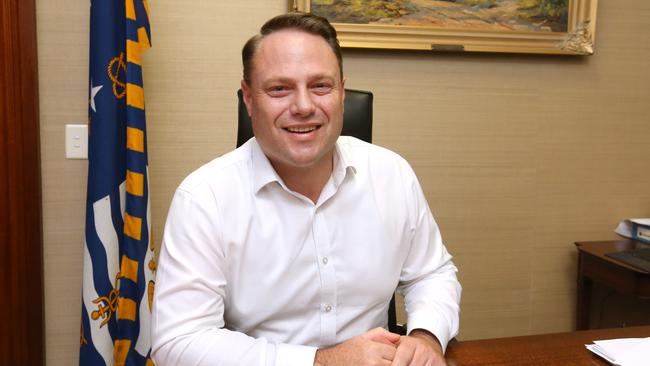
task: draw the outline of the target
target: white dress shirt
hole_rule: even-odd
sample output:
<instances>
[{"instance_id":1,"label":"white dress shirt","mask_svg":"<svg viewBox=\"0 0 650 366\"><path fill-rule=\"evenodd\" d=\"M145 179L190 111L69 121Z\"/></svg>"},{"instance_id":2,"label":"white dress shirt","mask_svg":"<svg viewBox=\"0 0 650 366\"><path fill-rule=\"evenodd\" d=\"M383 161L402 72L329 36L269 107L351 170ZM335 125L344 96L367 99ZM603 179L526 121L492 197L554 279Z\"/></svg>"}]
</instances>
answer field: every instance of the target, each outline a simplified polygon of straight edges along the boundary
<instances>
[{"instance_id":1,"label":"white dress shirt","mask_svg":"<svg viewBox=\"0 0 650 366\"><path fill-rule=\"evenodd\" d=\"M445 248L416 176L405 160L389 150L349 137L340 137L336 145L333 171L316 204L304 196L288 189L273 168L254 138L236 150L210 162L188 176L177 189L167 218L155 289L152 325L152 356L157 366L213 365L262 366L312 366L317 347L335 345L375 327L386 327L389 302L396 288L405 295L408 331L422 327L437 336L444 350L449 339L458 333L460 289L456 276L457 270Z\"/></svg>"}]
</instances>

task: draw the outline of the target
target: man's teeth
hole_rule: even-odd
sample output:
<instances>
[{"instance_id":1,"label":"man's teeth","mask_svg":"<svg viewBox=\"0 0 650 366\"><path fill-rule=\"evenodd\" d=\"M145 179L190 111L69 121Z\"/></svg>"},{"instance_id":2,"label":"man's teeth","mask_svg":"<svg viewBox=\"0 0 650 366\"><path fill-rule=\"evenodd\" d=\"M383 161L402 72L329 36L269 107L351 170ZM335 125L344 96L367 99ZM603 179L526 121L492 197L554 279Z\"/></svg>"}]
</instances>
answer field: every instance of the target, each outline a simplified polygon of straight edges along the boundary
<instances>
[{"instance_id":1,"label":"man's teeth","mask_svg":"<svg viewBox=\"0 0 650 366\"><path fill-rule=\"evenodd\" d=\"M296 133L305 133L313 131L317 128L315 127L295 127L291 128L287 128L288 131Z\"/></svg>"}]
</instances>

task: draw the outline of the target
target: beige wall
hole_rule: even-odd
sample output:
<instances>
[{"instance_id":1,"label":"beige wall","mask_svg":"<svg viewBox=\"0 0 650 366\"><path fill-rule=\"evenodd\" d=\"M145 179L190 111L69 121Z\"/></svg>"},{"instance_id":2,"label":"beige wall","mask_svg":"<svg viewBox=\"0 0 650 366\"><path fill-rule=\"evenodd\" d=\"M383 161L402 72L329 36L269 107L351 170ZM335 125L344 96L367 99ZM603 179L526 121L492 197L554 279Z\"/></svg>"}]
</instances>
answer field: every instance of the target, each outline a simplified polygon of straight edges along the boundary
<instances>
[{"instance_id":1,"label":"beige wall","mask_svg":"<svg viewBox=\"0 0 650 366\"><path fill-rule=\"evenodd\" d=\"M375 92L375 142L399 152L409 160L417 172L450 251L455 255L463 287L461 339L467 339L571 330L574 321L575 265L574 241L616 238L611 231L620 218L650 216L650 170L646 168L650 105L650 31L650 3L643 0L627 0L624 6L614 1L600 1L598 16L596 54L586 58L479 54L441 54L348 50L344 52L347 86ZM240 76L239 48L266 18L286 10L285 0L227 1L200 0L181 5L173 0L150 1L154 47L144 57L154 232L159 239L173 189L190 170L232 148L235 140L236 93ZM43 185L47 366L75 365L78 349L86 161L64 160L64 124L87 121L88 0L37 0Z\"/></svg>"}]
</instances>

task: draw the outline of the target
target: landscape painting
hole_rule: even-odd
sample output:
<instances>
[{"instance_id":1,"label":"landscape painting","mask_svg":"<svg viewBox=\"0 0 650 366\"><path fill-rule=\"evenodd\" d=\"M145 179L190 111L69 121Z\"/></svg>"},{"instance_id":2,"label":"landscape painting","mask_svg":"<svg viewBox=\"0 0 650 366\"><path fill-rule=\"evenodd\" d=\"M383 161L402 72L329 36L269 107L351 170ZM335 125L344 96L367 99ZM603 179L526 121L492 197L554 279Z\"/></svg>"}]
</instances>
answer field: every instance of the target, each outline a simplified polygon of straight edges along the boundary
<instances>
[{"instance_id":1,"label":"landscape painting","mask_svg":"<svg viewBox=\"0 0 650 366\"><path fill-rule=\"evenodd\" d=\"M473 29L505 31L521 30L526 31L566 32L568 16L568 0L311 0L311 12L323 16L336 23L371 24L426 26L446 28Z\"/></svg>"},{"instance_id":2,"label":"landscape painting","mask_svg":"<svg viewBox=\"0 0 650 366\"><path fill-rule=\"evenodd\" d=\"M293 0L292 10L305 11L325 17L336 27L342 47L369 48L422 49L448 51L547 53L587 55L593 53L597 0Z\"/></svg>"}]
</instances>

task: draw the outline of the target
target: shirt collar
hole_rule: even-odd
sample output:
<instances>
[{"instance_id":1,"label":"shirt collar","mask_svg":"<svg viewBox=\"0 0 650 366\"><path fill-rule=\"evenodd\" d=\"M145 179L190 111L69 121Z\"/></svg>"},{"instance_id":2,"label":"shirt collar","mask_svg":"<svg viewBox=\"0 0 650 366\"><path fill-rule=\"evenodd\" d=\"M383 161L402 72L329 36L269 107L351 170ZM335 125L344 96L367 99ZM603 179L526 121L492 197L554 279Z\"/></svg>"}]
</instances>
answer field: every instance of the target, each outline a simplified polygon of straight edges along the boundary
<instances>
[{"instance_id":1,"label":"shirt collar","mask_svg":"<svg viewBox=\"0 0 650 366\"><path fill-rule=\"evenodd\" d=\"M271 164L268 158L264 153L262 149L254 138L250 140L251 146L251 157L252 163L253 185L254 192L256 193L269 183L278 182L284 189L288 190L284 183ZM349 151L337 141L335 145L334 164L332 178L336 186L340 185L347 175L348 171L352 173L356 173L356 168L352 162Z\"/></svg>"},{"instance_id":2,"label":"shirt collar","mask_svg":"<svg viewBox=\"0 0 650 366\"><path fill-rule=\"evenodd\" d=\"M272 166L270 162L257 142L255 138L250 139L251 145L251 156L252 164L253 186L254 192L256 193L266 185L272 182L277 182L283 185L282 180Z\"/></svg>"},{"instance_id":3,"label":"shirt collar","mask_svg":"<svg viewBox=\"0 0 650 366\"><path fill-rule=\"evenodd\" d=\"M334 164L332 177L334 182L336 186L340 185L347 175L348 171L352 174L356 173L356 168L350 156L350 152L348 150L346 145L341 143L341 138L338 139L335 145Z\"/></svg>"}]
</instances>

